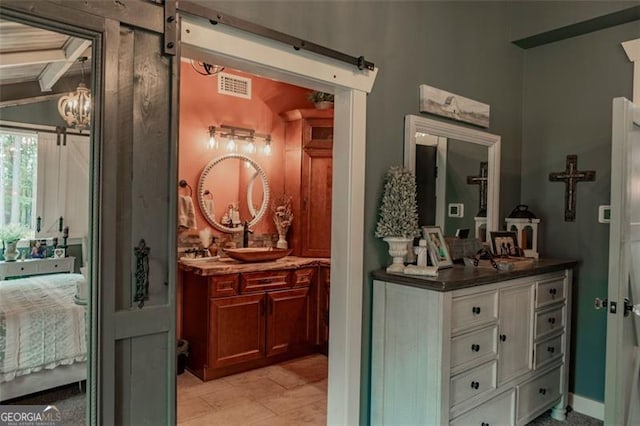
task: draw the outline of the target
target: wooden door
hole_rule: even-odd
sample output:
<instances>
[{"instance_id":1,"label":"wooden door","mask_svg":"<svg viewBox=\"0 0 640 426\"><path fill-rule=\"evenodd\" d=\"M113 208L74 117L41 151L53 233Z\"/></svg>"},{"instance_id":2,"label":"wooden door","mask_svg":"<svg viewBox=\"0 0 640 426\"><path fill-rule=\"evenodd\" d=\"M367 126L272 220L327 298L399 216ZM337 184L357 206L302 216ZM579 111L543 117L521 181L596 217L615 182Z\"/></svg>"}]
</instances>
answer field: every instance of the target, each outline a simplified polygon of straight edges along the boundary
<instances>
[{"instance_id":1,"label":"wooden door","mask_svg":"<svg viewBox=\"0 0 640 426\"><path fill-rule=\"evenodd\" d=\"M523 286L501 289L499 295L499 343L498 351L499 355L498 368L498 385L518 376L531 370L532 340L532 322L533 284Z\"/></svg>"},{"instance_id":2,"label":"wooden door","mask_svg":"<svg viewBox=\"0 0 640 426\"><path fill-rule=\"evenodd\" d=\"M298 288L289 290L271 292L267 294L267 356L284 353L302 348L311 342L312 324L309 292L309 288Z\"/></svg>"},{"instance_id":3,"label":"wooden door","mask_svg":"<svg viewBox=\"0 0 640 426\"><path fill-rule=\"evenodd\" d=\"M265 293L254 294L210 299L209 357L209 367L218 368L264 357L265 337L265 316L264 309Z\"/></svg>"},{"instance_id":4,"label":"wooden door","mask_svg":"<svg viewBox=\"0 0 640 426\"><path fill-rule=\"evenodd\" d=\"M301 213L301 257L330 257L331 241L331 214L332 192L332 151L328 149L307 149L303 150L301 196L302 200Z\"/></svg>"},{"instance_id":5,"label":"wooden door","mask_svg":"<svg viewBox=\"0 0 640 426\"><path fill-rule=\"evenodd\" d=\"M640 173L640 107L623 98L616 98L613 102L611 205L608 300L607 340L605 394L605 424L620 425L637 425L640 421L640 354L640 213ZM625 299L629 307L635 306L635 315L625 309Z\"/></svg>"}]
</instances>

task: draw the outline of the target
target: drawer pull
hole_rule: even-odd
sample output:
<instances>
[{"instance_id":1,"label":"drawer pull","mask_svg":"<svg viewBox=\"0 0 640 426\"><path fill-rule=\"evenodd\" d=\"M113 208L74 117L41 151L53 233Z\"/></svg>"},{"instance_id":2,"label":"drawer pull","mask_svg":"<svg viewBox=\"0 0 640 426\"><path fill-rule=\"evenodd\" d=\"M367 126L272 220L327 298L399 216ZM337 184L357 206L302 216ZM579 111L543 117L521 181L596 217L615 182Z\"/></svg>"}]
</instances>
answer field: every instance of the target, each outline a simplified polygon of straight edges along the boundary
<instances>
[{"instance_id":1,"label":"drawer pull","mask_svg":"<svg viewBox=\"0 0 640 426\"><path fill-rule=\"evenodd\" d=\"M471 384L471 388L476 390L479 389L479 382L475 381L472 381Z\"/></svg>"},{"instance_id":2,"label":"drawer pull","mask_svg":"<svg viewBox=\"0 0 640 426\"><path fill-rule=\"evenodd\" d=\"M554 325L556 321L555 317L550 317L548 320L549 324Z\"/></svg>"},{"instance_id":3,"label":"drawer pull","mask_svg":"<svg viewBox=\"0 0 640 426\"><path fill-rule=\"evenodd\" d=\"M23 271L24 271L24 267L21 267L20 270Z\"/></svg>"},{"instance_id":4,"label":"drawer pull","mask_svg":"<svg viewBox=\"0 0 640 426\"><path fill-rule=\"evenodd\" d=\"M471 346L471 350L474 352L479 352L480 348L480 345L476 344L472 344Z\"/></svg>"},{"instance_id":5,"label":"drawer pull","mask_svg":"<svg viewBox=\"0 0 640 426\"><path fill-rule=\"evenodd\" d=\"M557 293L557 289L555 288L550 288L549 290L549 294L554 298Z\"/></svg>"},{"instance_id":6,"label":"drawer pull","mask_svg":"<svg viewBox=\"0 0 640 426\"><path fill-rule=\"evenodd\" d=\"M273 282L273 279L269 278L266 278L258 280L259 284L269 284Z\"/></svg>"},{"instance_id":7,"label":"drawer pull","mask_svg":"<svg viewBox=\"0 0 640 426\"><path fill-rule=\"evenodd\" d=\"M540 387L539 392L541 395L545 395L547 391L546 388L541 388Z\"/></svg>"},{"instance_id":8,"label":"drawer pull","mask_svg":"<svg viewBox=\"0 0 640 426\"><path fill-rule=\"evenodd\" d=\"M54 264L54 268L57 268L59 266L56 264Z\"/></svg>"},{"instance_id":9,"label":"drawer pull","mask_svg":"<svg viewBox=\"0 0 640 426\"><path fill-rule=\"evenodd\" d=\"M482 422L481 425L482 426L490 426L490 424L486 422Z\"/></svg>"},{"instance_id":10,"label":"drawer pull","mask_svg":"<svg viewBox=\"0 0 640 426\"><path fill-rule=\"evenodd\" d=\"M555 352L555 348L553 346L549 346L548 348L547 346L547 351L552 354Z\"/></svg>"},{"instance_id":11,"label":"drawer pull","mask_svg":"<svg viewBox=\"0 0 640 426\"><path fill-rule=\"evenodd\" d=\"M472 308L472 312L477 315L480 314L481 310L481 308L477 306L475 306Z\"/></svg>"},{"instance_id":12,"label":"drawer pull","mask_svg":"<svg viewBox=\"0 0 640 426\"><path fill-rule=\"evenodd\" d=\"M500 334L499 339L500 337L500 341L505 342L507 337L505 334Z\"/></svg>"}]
</instances>

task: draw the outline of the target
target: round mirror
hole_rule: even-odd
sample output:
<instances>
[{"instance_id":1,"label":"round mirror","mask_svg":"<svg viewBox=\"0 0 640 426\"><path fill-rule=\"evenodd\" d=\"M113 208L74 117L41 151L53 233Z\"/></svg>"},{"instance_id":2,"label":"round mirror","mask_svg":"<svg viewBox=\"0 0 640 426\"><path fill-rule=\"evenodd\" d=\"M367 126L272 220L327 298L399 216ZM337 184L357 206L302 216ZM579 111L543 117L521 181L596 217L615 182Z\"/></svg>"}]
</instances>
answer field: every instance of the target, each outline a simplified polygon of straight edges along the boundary
<instances>
[{"instance_id":1,"label":"round mirror","mask_svg":"<svg viewBox=\"0 0 640 426\"><path fill-rule=\"evenodd\" d=\"M242 226L246 220L251 228L259 222L267 210L270 193L269 186L265 172L254 160L244 155L232 153L217 158L208 163L201 174L197 189L199 204L202 212L207 221L216 229L222 232L242 232Z\"/></svg>"}]
</instances>

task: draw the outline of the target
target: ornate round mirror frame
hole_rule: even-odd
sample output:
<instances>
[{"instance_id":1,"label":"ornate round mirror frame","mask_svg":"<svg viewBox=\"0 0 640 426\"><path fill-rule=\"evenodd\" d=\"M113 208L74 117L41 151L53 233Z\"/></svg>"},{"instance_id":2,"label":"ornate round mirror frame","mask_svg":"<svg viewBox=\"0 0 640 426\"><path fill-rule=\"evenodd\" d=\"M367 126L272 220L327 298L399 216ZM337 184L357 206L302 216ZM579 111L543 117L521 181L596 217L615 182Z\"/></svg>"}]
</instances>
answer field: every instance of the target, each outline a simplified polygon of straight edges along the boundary
<instances>
[{"instance_id":1,"label":"ornate round mirror frame","mask_svg":"<svg viewBox=\"0 0 640 426\"><path fill-rule=\"evenodd\" d=\"M212 168L219 163L225 160L234 158L249 162L256 169L256 174L260 176L263 189L263 200L259 210L255 213L255 208L250 200L250 195L249 190L253 188L253 183L255 179L255 174L251 179L251 184L248 188L247 200L249 204L249 208L254 217L249 223L250 229L261 220L265 213L269 204L270 193L270 189L266 174L260 165L250 158L242 154L231 153L223 155L209 162L202 172L198 184L198 198L200 207L204 217L214 228L221 232L234 233L243 231L242 227L231 228L223 225L213 218L207 210L205 206L204 193L204 189L205 180Z\"/></svg>"}]
</instances>

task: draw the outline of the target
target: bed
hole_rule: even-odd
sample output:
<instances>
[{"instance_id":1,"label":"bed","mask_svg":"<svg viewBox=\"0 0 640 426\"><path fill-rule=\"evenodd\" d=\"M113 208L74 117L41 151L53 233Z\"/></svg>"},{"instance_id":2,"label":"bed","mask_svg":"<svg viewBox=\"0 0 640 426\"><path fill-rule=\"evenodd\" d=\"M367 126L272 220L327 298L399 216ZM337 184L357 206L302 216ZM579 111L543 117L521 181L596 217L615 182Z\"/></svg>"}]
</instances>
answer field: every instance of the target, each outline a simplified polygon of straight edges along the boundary
<instances>
[{"instance_id":1,"label":"bed","mask_svg":"<svg viewBox=\"0 0 640 426\"><path fill-rule=\"evenodd\" d=\"M86 342L85 307L76 303L77 289L82 287L85 281L82 274L66 273L62 274L41 275L11 280L0 281L0 401L6 400L31 393L86 379Z\"/></svg>"}]
</instances>

